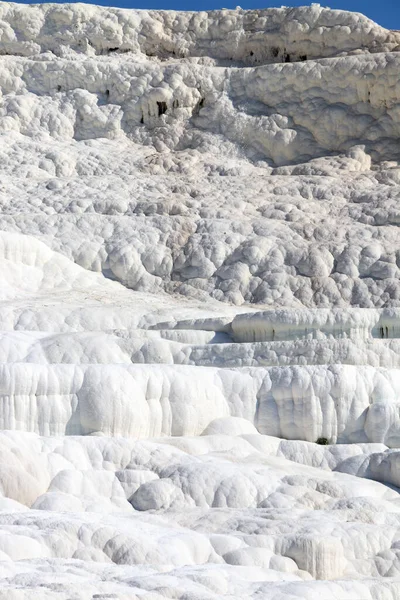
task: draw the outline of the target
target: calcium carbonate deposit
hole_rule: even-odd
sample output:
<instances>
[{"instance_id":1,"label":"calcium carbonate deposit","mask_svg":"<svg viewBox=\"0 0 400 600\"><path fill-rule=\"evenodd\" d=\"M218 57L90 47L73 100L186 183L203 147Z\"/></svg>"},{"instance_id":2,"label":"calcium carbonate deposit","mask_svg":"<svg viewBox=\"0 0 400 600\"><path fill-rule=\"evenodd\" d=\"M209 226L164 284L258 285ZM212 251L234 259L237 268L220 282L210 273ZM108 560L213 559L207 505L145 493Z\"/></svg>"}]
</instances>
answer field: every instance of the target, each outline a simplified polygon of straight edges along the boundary
<instances>
[{"instance_id":1,"label":"calcium carbonate deposit","mask_svg":"<svg viewBox=\"0 0 400 600\"><path fill-rule=\"evenodd\" d=\"M0 600L396 600L400 599L400 109L400 32L385 30L361 15L319 7L193 12L134 11L75 4L23 5L1 2L0 17Z\"/></svg>"}]
</instances>

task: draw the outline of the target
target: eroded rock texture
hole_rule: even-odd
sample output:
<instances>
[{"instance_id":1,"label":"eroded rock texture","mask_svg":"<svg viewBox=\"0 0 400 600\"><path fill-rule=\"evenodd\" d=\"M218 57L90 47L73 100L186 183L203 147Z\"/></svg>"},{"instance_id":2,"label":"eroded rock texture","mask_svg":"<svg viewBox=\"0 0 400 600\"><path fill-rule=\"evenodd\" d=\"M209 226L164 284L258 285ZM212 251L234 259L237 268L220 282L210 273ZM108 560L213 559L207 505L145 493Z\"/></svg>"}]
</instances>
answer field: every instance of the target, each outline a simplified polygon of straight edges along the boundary
<instances>
[{"instance_id":1,"label":"eroded rock texture","mask_svg":"<svg viewBox=\"0 0 400 600\"><path fill-rule=\"evenodd\" d=\"M130 11L79 4L24 5L1 3L0 16L0 600L160 600L165 597L180 600L397 600L400 596L400 216L400 33L383 29L361 15L312 6L304 8L190 13Z\"/></svg>"}]
</instances>

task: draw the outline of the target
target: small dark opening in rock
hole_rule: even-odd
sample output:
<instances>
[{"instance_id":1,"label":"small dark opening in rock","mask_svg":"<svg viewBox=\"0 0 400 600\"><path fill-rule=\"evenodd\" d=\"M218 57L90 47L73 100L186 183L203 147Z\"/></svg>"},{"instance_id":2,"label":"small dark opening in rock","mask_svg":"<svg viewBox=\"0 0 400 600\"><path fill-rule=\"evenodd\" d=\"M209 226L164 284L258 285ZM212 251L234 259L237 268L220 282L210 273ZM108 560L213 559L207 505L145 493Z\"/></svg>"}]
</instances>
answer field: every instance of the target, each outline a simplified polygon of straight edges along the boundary
<instances>
[{"instance_id":1,"label":"small dark opening in rock","mask_svg":"<svg viewBox=\"0 0 400 600\"><path fill-rule=\"evenodd\" d=\"M178 108L179 106L179 102L178 100L174 100L173 104L173 108Z\"/></svg>"},{"instance_id":2,"label":"small dark opening in rock","mask_svg":"<svg viewBox=\"0 0 400 600\"><path fill-rule=\"evenodd\" d=\"M250 56L253 56L254 54L254 52L252 51L250 51Z\"/></svg>"},{"instance_id":3,"label":"small dark opening in rock","mask_svg":"<svg viewBox=\"0 0 400 600\"><path fill-rule=\"evenodd\" d=\"M158 115L160 116L166 113L167 111L167 103L162 101L158 101L157 103L158 107Z\"/></svg>"},{"instance_id":4,"label":"small dark opening in rock","mask_svg":"<svg viewBox=\"0 0 400 600\"><path fill-rule=\"evenodd\" d=\"M329 441L328 439L324 437L321 437L317 439L316 444L321 445L329 445Z\"/></svg>"},{"instance_id":5,"label":"small dark opening in rock","mask_svg":"<svg viewBox=\"0 0 400 600\"><path fill-rule=\"evenodd\" d=\"M144 118L143 113L140 120L141 125L142 124L144 123Z\"/></svg>"},{"instance_id":6,"label":"small dark opening in rock","mask_svg":"<svg viewBox=\"0 0 400 600\"><path fill-rule=\"evenodd\" d=\"M115 52L119 50L119 48L117 47L112 47L114 48L109 48L109 52L112 53L110 52Z\"/></svg>"},{"instance_id":7,"label":"small dark opening in rock","mask_svg":"<svg viewBox=\"0 0 400 600\"><path fill-rule=\"evenodd\" d=\"M299 58L300 61L306 61L307 59L307 55L300 55Z\"/></svg>"},{"instance_id":8,"label":"small dark opening in rock","mask_svg":"<svg viewBox=\"0 0 400 600\"><path fill-rule=\"evenodd\" d=\"M278 56L279 52L279 48L275 47L272 47L271 49L271 53L274 58L276 58Z\"/></svg>"},{"instance_id":9,"label":"small dark opening in rock","mask_svg":"<svg viewBox=\"0 0 400 600\"><path fill-rule=\"evenodd\" d=\"M110 94L110 92L107 88L105 91L105 96L108 98Z\"/></svg>"},{"instance_id":10,"label":"small dark opening in rock","mask_svg":"<svg viewBox=\"0 0 400 600\"><path fill-rule=\"evenodd\" d=\"M284 62L286 63L290 63L291 61L291 59L290 54L286 53L285 52L284 58Z\"/></svg>"},{"instance_id":11,"label":"small dark opening in rock","mask_svg":"<svg viewBox=\"0 0 400 600\"><path fill-rule=\"evenodd\" d=\"M57 91L60 92L62 88L61 85L57 85Z\"/></svg>"},{"instance_id":12,"label":"small dark opening in rock","mask_svg":"<svg viewBox=\"0 0 400 600\"><path fill-rule=\"evenodd\" d=\"M195 107L194 106L193 114L194 116L198 115L201 109L202 107L203 109L205 99L203 98L201 98L197 103Z\"/></svg>"}]
</instances>

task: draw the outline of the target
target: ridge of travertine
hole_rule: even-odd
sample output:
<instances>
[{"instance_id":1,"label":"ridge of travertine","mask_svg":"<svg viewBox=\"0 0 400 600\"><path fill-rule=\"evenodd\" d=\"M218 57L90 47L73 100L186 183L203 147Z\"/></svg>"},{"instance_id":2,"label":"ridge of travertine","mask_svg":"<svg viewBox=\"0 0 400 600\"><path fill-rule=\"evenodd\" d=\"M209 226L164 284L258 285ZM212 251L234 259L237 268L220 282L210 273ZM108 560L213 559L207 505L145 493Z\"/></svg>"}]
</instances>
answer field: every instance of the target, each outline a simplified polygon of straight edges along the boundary
<instances>
[{"instance_id":1,"label":"ridge of travertine","mask_svg":"<svg viewBox=\"0 0 400 600\"><path fill-rule=\"evenodd\" d=\"M303 22L305 40L314 36L324 52L336 39L339 51L334 58L296 62L267 64L237 68L229 60L223 68L212 58L150 57L142 51L96 53L91 45L80 50L74 43L90 36L103 41L114 35L152 39L151 29L139 37L140 23L157 22L163 33L162 18L175 30L182 19L179 40L197 40L184 32L193 18L216 20L210 29L217 38L219 21L231 18L233 29L246 19L247 11L204 13L147 13L71 5L20 5L3 3L2 46L27 43L25 56L6 55L1 58L0 83L2 94L0 110L1 152L0 229L37 238L86 269L97 271L131 289L146 292L178 293L200 300L213 299L239 305L251 303L287 307L397 307L400 301L399 258L397 249L400 112L399 54L393 41L398 34L386 31L362 16L315 7L261 12L266 30L258 43L263 51L268 47L269 21L284 29ZM349 55L346 44L355 44L359 53ZM43 40L52 40L58 46L50 51ZM13 19L20 25L13 31Z\"/></svg>"},{"instance_id":2,"label":"ridge of travertine","mask_svg":"<svg viewBox=\"0 0 400 600\"><path fill-rule=\"evenodd\" d=\"M361 14L325 8L317 4L303 7L249 10L242 9L186 12L147 10L128 10L79 4L55 4L31 5L26 9L15 3L1 2L0 19L2 31L0 50L1 54L28 55L50 51L59 56L69 51L89 55L130 52L160 59L206 57L212 59L253 65L274 62L302 61L360 52L371 53L400 50L400 32L385 30Z\"/></svg>"},{"instance_id":3,"label":"ridge of travertine","mask_svg":"<svg viewBox=\"0 0 400 600\"><path fill-rule=\"evenodd\" d=\"M319 7L191 12L121 10L81 4L0 5L0 600L159 600L173 597L178 600L397 600L400 596L400 211L400 33L383 29L362 15Z\"/></svg>"}]
</instances>

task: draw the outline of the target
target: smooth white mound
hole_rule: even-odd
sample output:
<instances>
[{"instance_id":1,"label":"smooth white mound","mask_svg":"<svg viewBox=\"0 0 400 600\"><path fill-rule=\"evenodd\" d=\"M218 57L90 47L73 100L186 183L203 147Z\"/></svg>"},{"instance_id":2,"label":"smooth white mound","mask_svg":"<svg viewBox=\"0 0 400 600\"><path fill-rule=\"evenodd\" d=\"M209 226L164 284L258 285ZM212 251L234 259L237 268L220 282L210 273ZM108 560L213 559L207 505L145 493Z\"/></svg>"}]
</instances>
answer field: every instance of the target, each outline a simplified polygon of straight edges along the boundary
<instances>
[{"instance_id":1,"label":"smooth white mound","mask_svg":"<svg viewBox=\"0 0 400 600\"><path fill-rule=\"evenodd\" d=\"M0 600L162 600L244 600L397 600L400 595L400 241L399 234L400 36L359 15L319 7L204 12L130 11L79 4L0 5Z\"/></svg>"}]
</instances>

